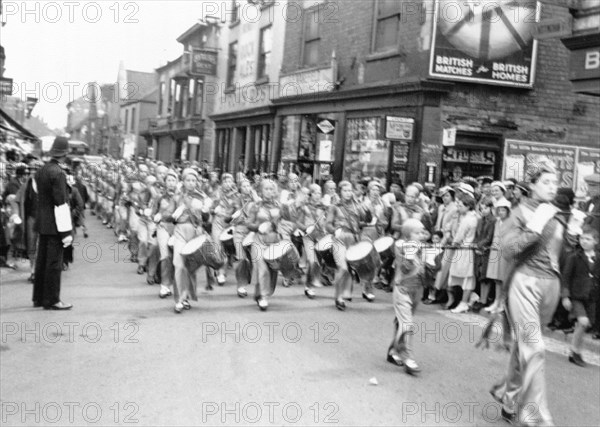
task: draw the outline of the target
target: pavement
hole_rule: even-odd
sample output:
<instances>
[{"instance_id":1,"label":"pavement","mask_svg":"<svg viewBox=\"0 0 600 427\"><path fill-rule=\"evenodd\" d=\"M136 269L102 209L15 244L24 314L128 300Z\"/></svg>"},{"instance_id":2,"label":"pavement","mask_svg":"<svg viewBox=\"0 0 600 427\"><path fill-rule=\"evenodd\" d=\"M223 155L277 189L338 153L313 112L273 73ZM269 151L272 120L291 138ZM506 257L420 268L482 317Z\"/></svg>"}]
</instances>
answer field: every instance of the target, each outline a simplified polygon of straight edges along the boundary
<instances>
[{"instance_id":1,"label":"pavement","mask_svg":"<svg viewBox=\"0 0 600 427\"><path fill-rule=\"evenodd\" d=\"M415 358L423 370L417 377L406 374L403 369L386 362L386 351L392 336L394 317L390 294L378 290L373 304L362 299L358 288L345 313L334 309L332 287L317 288L317 298L308 301L301 286L278 287L267 312L260 312L251 297L237 298L233 272L228 273L228 283L209 292L201 284L198 302L192 302L193 308L180 314L173 313L173 299L158 299L158 286L149 286L128 260L126 244L117 244L111 231L103 227L95 217L88 217L90 238L76 237L75 262L63 275L62 300L74 304L72 311L47 311L31 306L32 285L27 282L27 265L21 263L18 271L0 270L0 424L5 425L333 425L506 425L500 416L500 407L487 392L504 374L508 358L507 352L474 348L486 317L470 313L454 314L434 306L419 305L416 313ZM600 426L600 356L597 342L588 339L583 357L589 363L585 369L567 362L568 340L561 331L545 333L548 398L556 426Z\"/></svg>"}]
</instances>

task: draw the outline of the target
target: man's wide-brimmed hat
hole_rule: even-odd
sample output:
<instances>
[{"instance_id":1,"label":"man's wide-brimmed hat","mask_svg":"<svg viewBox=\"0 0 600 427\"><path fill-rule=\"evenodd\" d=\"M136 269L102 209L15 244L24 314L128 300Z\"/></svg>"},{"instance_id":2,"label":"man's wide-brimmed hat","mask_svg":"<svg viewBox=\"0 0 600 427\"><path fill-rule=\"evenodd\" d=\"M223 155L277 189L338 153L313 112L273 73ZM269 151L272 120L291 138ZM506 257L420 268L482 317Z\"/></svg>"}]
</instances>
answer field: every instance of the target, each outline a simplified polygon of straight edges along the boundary
<instances>
[{"instance_id":1,"label":"man's wide-brimmed hat","mask_svg":"<svg viewBox=\"0 0 600 427\"><path fill-rule=\"evenodd\" d=\"M51 149L48 155L55 158L63 157L68 154L69 147L69 143L67 138L59 136L55 138Z\"/></svg>"}]
</instances>

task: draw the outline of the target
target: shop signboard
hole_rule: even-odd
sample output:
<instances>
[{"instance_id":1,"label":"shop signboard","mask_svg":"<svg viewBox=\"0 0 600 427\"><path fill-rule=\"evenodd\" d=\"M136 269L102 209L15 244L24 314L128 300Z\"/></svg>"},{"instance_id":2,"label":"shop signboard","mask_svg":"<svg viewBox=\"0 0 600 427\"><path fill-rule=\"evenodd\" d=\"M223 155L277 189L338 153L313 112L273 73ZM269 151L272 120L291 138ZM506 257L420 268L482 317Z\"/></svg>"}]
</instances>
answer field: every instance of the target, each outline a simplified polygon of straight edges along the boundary
<instances>
[{"instance_id":1,"label":"shop signboard","mask_svg":"<svg viewBox=\"0 0 600 427\"><path fill-rule=\"evenodd\" d=\"M430 58L430 76L443 79L506 86L532 88L534 80L536 65L537 41L534 37L540 15L541 6L539 2L525 0L517 2L482 0L475 2L458 2L454 0L436 0L435 16Z\"/></svg>"},{"instance_id":2,"label":"shop signboard","mask_svg":"<svg viewBox=\"0 0 600 427\"><path fill-rule=\"evenodd\" d=\"M216 75L218 55L216 51L209 50L203 49L195 49L191 52L190 71L191 76L212 76Z\"/></svg>"},{"instance_id":3,"label":"shop signboard","mask_svg":"<svg viewBox=\"0 0 600 427\"><path fill-rule=\"evenodd\" d=\"M558 173L558 186L573 188L575 181L575 168L577 152L578 147L546 143L516 140L505 140L504 167L503 173L504 179L510 178L514 178L520 181L525 178L525 172L530 164L534 164L540 156L546 157L555 163Z\"/></svg>"},{"instance_id":4,"label":"shop signboard","mask_svg":"<svg viewBox=\"0 0 600 427\"><path fill-rule=\"evenodd\" d=\"M411 118L398 117L390 116L386 116L386 123L385 138L393 140L413 140L414 125L415 121Z\"/></svg>"}]
</instances>

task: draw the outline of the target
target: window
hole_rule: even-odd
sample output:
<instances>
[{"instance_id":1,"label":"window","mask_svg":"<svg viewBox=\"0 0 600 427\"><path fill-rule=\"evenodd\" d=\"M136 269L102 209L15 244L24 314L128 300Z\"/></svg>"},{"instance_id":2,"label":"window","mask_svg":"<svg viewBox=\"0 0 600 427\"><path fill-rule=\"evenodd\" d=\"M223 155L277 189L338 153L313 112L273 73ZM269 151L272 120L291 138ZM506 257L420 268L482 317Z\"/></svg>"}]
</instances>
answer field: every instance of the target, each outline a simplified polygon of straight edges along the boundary
<instances>
[{"instance_id":1,"label":"window","mask_svg":"<svg viewBox=\"0 0 600 427\"><path fill-rule=\"evenodd\" d=\"M165 83L161 81L159 89L159 95L158 93L159 98L158 103L158 115L162 115L162 114L164 99Z\"/></svg>"},{"instance_id":2,"label":"window","mask_svg":"<svg viewBox=\"0 0 600 427\"><path fill-rule=\"evenodd\" d=\"M127 109L125 109L125 115L124 124L124 128L123 128L125 133L127 133L128 128L129 124L129 110Z\"/></svg>"},{"instance_id":3,"label":"window","mask_svg":"<svg viewBox=\"0 0 600 427\"><path fill-rule=\"evenodd\" d=\"M238 22L239 20L239 15L240 7L237 1L235 0L233 0L232 3L231 23L233 24Z\"/></svg>"},{"instance_id":4,"label":"window","mask_svg":"<svg viewBox=\"0 0 600 427\"><path fill-rule=\"evenodd\" d=\"M133 106L131 112L130 131L131 133L135 133L135 129L136 113L136 108L134 107Z\"/></svg>"},{"instance_id":5,"label":"window","mask_svg":"<svg viewBox=\"0 0 600 427\"><path fill-rule=\"evenodd\" d=\"M180 83L176 83L175 85L175 89L174 110L174 117L180 118L182 113L182 88Z\"/></svg>"},{"instance_id":6,"label":"window","mask_svg":"<svg viewBox=\"0 0 600 427\"><path fill-rule=\"evenodd\" d=\"M398 47L399 41L400 9L400 3L396 0L378 0L376 6L376 17L374 29L373 52L379 52L394 49Z\"/></svg>"},{"instance_id":7,"label":"window","mask_svg":"<svg viewBox=\"0 0 600 427\"><path fill-rule=\"evenodd\" d=\"M167 110L168 115L172 115L175 111L174 107L175 97L176 87L176 83L174 79L170 79L170 83L168 101L168 112Z\"/></svg>"},{"instance_id":8,"label":"window","mask_svg":"<svg viewBox=\"0 0 600 427\"><path fill-rule=\"evenodd\" d=\"M229 44L229 51L228 64L227 77L226 86L229 87L233 86L234 84L235 75L237 62L237 42Z\"/></svg>"},{"instance_id":9,"label":"window","mask_svg":"<svg viewBox=\"0 0 600 427\"><path fill-rule=\"evenodd\" d=\"M196 89L195 94L195 100L194 115L202 115L203 109L203 93L204 83L201 79L197 80L195 85Z\"/></svg>"},{"instance_id":10,"label":"window","mask_svg":"<svg viewBox=\"0 0 600 427\"><path fill-rule=\"evenodd\" d=\"M188 84L187 99L186 106L187 104L186 112L187 110L187 116L192 116L194 113L194 96L195 92L196 80L194 79L190 79Z\"/></svg>"},{"instance_id":11,"label":"window","mask_svg":"<svg viewBox=\"0 0 600 427\"><path fill-rule=\"evenodd\" d=\"M319 33L319 14L317 10L313 10L305 14L304 30L303 65L309 66L318 64L319 60L319 44L320 40Z\"/></svg>"},{"instance_id":12,"label":"window","mask_svg":"<svg viewBox=\"0 0 600 427\"><path fill-rule=\"evenodd\" d=\"M258 73L257 78L266 77L269 68L272 46L272 26L268 26L261 29L260 34L260 48L258 62Z\"/></svg>"}]
</instances>

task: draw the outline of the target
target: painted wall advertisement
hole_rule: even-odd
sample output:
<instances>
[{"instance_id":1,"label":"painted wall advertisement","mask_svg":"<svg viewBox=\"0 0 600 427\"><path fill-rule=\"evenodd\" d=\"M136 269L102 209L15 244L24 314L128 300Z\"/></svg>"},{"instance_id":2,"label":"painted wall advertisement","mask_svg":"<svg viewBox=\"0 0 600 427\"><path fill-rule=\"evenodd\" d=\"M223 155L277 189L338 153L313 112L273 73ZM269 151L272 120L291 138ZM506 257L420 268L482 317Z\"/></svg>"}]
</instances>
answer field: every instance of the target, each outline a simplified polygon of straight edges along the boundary
<instances>
[{"instance_id":1,"label":"painted wall advertisement","mask_svg":"<svg viewBox=\"0 0 600 427\"><path fill-rule=\"evenodd\" d=\"M524 179L525 172L529 164L536 161L539 156L546 156L554 162L558 171L558 187L568 187L574 189L577 197L585 197L587 189L584 179L587 176L600 171L600 149L525 141L515 140L505 140L504 166L503 179L514 178L520 181Z\"/></svg>"},{"instance_id":2,"label":"painted wall advertisement","mask_svg":"<svg viewBox=\"0 0 600 427\"><path fill-rule=\"evenodd\" d=\"M535 75L537 48L537 42L533 36L540 14L541 7L539 2L528 0L502 1L492 0L482 0L475 2L458 2L454 0L436 0L436 6L430 60L430 76L438 78L517 87L532 87Z\"/></svg>"}]
</instances>

